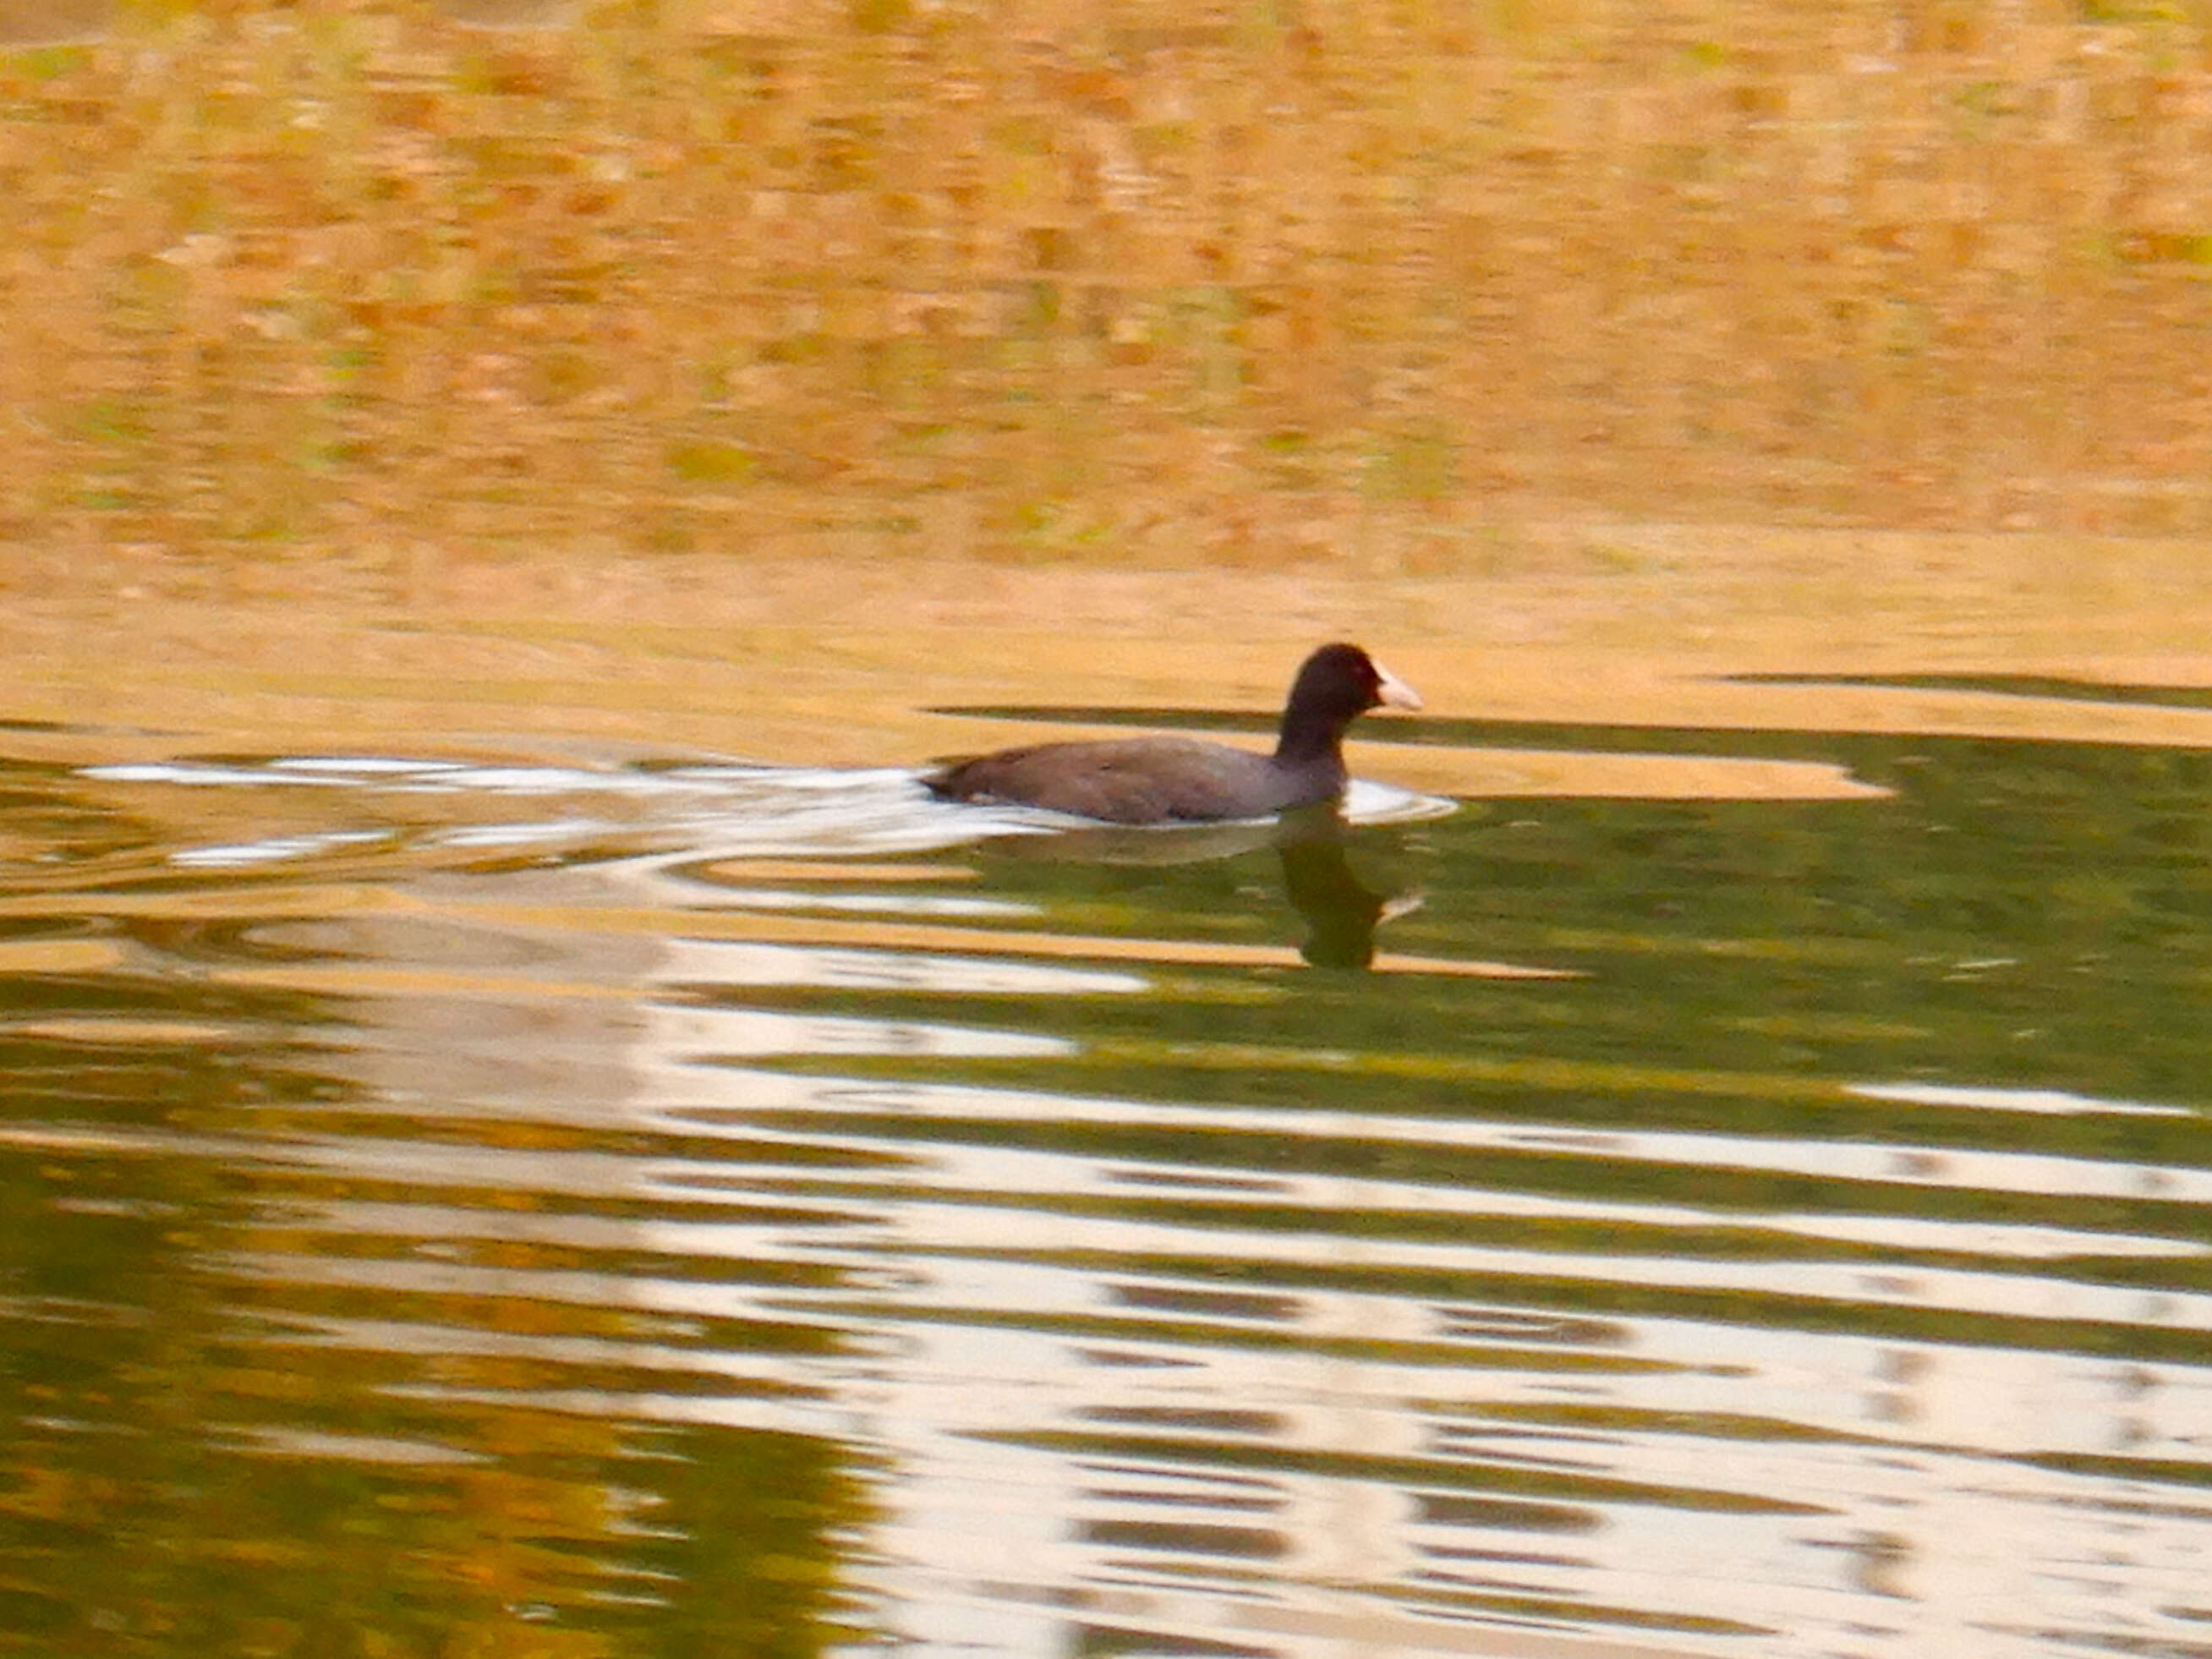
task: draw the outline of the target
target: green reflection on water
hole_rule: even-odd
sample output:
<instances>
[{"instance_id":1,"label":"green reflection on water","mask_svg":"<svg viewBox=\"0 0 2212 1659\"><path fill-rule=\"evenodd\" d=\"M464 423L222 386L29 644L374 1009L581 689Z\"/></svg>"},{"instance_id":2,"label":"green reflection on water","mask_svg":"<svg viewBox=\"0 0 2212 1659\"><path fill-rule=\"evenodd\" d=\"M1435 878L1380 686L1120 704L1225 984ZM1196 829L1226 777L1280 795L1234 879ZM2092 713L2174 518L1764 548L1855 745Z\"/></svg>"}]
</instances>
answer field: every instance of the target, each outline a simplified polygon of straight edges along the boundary
<instances>
[{"instance_id":1,"label":"green reflection on water","mask_svg":"<svg viewBox=\"0 0 2212 1659\"><path fill-rule=\"evenodd\" d=\"M1345 1405L1419 1420L1432 1443L1389 1455L1300 1437L1286 1408L1152 1401L1082 1370L1097 1402L990 1424L1008 1454L1394 1491L1443 1528L1600 1539L1623 1515L1825 1516L1824 1505L1715 1463L1710 1482L1637 1462L1639 1447L1882 1449L1880 1429L1736 1404L1725 1381L1810 1338L2191 1369L2204 1340L2188 1299L2212 1288L2204 1094L2212 759L2191 751L1921 738L1434 723L1422 739L1797 757L1844 763L1890 796L1820 805L1519 800L1182 864L1098 862L1116 843L1075 837L938 851L898 895L974 897L943 960L1086 936L1147 988L1109 995L944 989L915 946L901 983L717 981L708 957L598 1001L541 996L609 982L588 931L428 920L452 871L407 848L347 854L349 882L412 905L413 933L358 901L324 915L268 903L287 876L165 865L157 784L88 786L58 768L15 769L0 826L55 855L24 864L5 948L110 947L112 965L6 969L0 1215L7 1246L0 1634L23 1650L562 1653L813 1655L864 1628L860 1540L898 1487L932 1373L848 1432L750 1426L842 1399L860 1356L967 1337L1144 1351L1195 1367L1300 1364L1438 1379ZM1247 1574L1289 1569L1291 1532L1249 1520L1146 1515L1086 1522L1071 1538ZM1587 1598L1422 1590L1425 1605L1715 1634L1764 1628L1713 1601L1644 1604L1591 1568ZM2171 1434L2152 1452L2010 1447L2018 1469L2190 1488L2203 1478ZM1280 948L1310 937L1314 904L1350 908L1389 958L1176 956L1147 964L1147 943ZM878 1047L718 1048L720 1012L826 1014ZM625 870L612 848L542 861L495 851L471 873L477 895ZM1084 1305L1030 1304L931 1276L963 1265L1056 1275L1097 1293ZM1498 1452L1483 1425L1606 1442L1584 1464L1538 1468ZM1744 1358L1691 1383L1651 1332L1725 1329ZM773 873L718 888L706 863L668 938L736 915ZM256 975L368 966L420 984L311 995ZM1310 1297L1423 1312L1364 1332L1301 1325ZM642 1112L617 1057L652 1052L681 1086ZM1571 969L1572 978L1483 981L1432 970L1473 959ZM699 1016L690 1048L635 1049L641 1020ZM927 1031L1055 1037L1015 1048L932 1051ZM360 793L290 803L354 828L381 809ZM902 1243L892 1215L945 1218Z\"/></svg>"}]
</instances>

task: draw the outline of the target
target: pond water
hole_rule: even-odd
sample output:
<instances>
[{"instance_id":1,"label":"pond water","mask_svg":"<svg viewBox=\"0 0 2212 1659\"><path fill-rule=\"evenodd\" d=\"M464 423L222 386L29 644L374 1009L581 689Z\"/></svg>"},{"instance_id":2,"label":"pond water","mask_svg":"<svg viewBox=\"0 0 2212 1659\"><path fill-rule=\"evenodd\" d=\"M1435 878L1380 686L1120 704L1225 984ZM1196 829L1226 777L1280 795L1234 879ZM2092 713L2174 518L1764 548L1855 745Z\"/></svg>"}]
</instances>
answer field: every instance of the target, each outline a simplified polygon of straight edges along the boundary
<instances>
[{"instance_id":1,"label":"pond water","mask_svg":"<svg viewBox=\"0 0 2212 1659\"><path fill-rule=\"evenodd\" d=\"M1259 731L1291 643L1212 653L1124 629L1071 576L1064 657L948 629L882 655L858 625L694 643L573 612L570 627L152 595L139 611L18 609L0 742L4 1416L0 1645L23 1653L413 1655L963 1654L2047 1655L2212 1652L2212 696L2178 671L2124 684L2024 648L1969 670L1931 629L1878 665L1781 674L1757 627L1731 631L1663 696L1653 655L1623 650L1542 680L1540 641L1498 672L1439 624L1384 654L1427 693L1431 714L1369 725L1346 821L1156 833L1079 831L925 799L910 765L968 739L1118 724ZM1491 586L1500 629L1581 612ZM755 701L704 725L716 654Z\"/></svg>"}]
</instances>

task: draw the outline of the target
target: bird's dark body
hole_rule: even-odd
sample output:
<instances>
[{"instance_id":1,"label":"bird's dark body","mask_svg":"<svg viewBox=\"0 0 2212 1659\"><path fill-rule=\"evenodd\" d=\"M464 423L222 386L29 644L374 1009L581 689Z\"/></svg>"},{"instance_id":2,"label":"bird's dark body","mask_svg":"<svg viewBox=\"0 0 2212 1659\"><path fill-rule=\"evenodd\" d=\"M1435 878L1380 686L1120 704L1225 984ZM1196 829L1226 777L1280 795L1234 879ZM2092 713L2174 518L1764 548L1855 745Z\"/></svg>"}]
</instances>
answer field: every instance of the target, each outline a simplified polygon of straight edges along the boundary
<instances>
[{"instance_id":1,"label":"bird's dark body","mask_svg":"<svg viewBox=\"0 0 2212 1659\"><path fill-rule=\"evenodd\" d=\"M1294 773L1275 767L1267 755L1196 739L1161 738L1057 743L1013 749L954 763L927 780L933 792L950 799L1032 805L1111 823L1131 824L1209 821L1261 817L1334 799L1346 782L1342 765Z\"/></svg>"}]
</instances>

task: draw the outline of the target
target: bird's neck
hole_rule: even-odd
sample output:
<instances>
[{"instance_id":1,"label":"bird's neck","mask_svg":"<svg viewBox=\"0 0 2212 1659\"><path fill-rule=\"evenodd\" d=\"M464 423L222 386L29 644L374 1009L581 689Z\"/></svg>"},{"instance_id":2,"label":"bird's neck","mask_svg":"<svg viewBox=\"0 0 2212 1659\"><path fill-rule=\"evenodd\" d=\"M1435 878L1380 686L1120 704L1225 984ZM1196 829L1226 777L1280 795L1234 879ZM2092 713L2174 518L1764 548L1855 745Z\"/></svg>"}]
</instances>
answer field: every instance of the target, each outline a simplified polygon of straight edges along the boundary
<instances>
[{"instance_id":1,"label":"bird's neck","mask_svg":"<svg viewBox=\"0 0 2212 1659\"><path fill-rule=\"evenodd\" d=\"M1333 758L1338 755L1344 727L1342 724L1322 723L1294 723L1287 715L1279 732L1273 759L1282 763L1301 763L1318 758Z\"/></svg>"}]
</instances>

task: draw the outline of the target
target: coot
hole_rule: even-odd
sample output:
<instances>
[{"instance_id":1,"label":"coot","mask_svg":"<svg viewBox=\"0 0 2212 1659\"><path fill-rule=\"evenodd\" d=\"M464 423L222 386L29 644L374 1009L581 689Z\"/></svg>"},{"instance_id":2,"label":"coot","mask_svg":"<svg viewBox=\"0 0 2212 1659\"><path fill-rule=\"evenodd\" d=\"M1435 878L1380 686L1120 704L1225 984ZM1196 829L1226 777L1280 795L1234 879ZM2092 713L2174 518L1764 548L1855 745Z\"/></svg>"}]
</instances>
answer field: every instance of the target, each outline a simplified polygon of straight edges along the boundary
<instances>
[{"instance_id":1,"label":"coot","mask_svg":"<svg viewBox=\"0 0 2212 1659\"><path fill-rule=\"evenodd\" d=\"M1355 645L1336 642L1316 650L1301 666L1289 693L1274 752L1266 755L1206 741L1172 737L1055 743L1018 748L951 763L923 780L935 795L957 800L1018 803L1112 823L1141 824L1257 817L1332 800L1341 793L1348 779L1340 746L1346 729L1360 714L1381 705L1417 710L1419 696Z\"/></svg>"}]
</instances>

